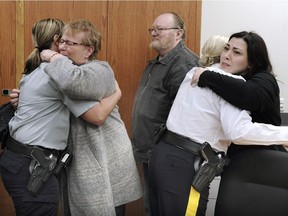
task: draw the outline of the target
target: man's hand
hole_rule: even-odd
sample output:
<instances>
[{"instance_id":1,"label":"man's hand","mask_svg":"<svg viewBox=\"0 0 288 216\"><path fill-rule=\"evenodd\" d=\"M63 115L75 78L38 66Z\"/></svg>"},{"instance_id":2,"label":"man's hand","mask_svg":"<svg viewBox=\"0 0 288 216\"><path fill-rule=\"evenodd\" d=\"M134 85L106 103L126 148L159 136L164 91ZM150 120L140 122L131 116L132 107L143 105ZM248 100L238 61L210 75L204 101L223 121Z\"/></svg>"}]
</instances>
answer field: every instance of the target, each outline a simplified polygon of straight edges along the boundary
<instances>
[{"instance_id":1,"label":"man's hand","mask_svg":"<svg viewBox=\"0 0 288 216\"><path fill-rule=\"evenodd\" d=\"M20 90L18 89L13 89L10 95L9 94L10 100L10 102L15 109L18 107L19 98Z\"/></svg>"}]
</instances>

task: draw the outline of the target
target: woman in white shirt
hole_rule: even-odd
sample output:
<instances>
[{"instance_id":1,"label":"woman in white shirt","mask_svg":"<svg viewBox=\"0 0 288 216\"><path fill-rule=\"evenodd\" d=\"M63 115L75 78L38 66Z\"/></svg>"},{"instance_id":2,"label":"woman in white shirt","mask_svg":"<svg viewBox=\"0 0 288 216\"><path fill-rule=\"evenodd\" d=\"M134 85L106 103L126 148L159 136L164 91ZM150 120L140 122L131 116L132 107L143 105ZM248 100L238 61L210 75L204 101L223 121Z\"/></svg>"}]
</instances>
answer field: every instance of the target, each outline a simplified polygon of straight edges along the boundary
<instances>
[{"instance_id":1,"label":"woman in white shirt","mask_svg":"<svg viewBox=\"0 0 288 216\"><path fill-rule=\"evenodd\" d=\"M162 138L153 150L149 166L149 177L151 185L150 192L151 205L153 215L161 216L178 215L205 215L209 191L209 185L203 190L200 193L191 187L191 183L198 169L195 164L201 156L197 149L201 149L201 144L208 142L214 150L226 153L227 149L231 142L244 145L252 144L257 145L270 145L275 144L282 145L288 142L288 127L279 127L251 122L251 117L247 111L236 108L207 88L201 88L191 84L193 74L197 68L193 68L186 76L180 87L169 114L167 122L167 130L163 133ZM243 71L249 67L247 50L248 46L244 40L237 38L231 38L229 42L223 46L225 50L221 53L219 69L214 67L210 69L216 72L232 76L236 79L242 79L244 78L227 73L221 70L232 72L239 72ZM192 142L191 146L195 149L194 153L188 152L183 143L187 144Z\"/></svg>"}]
</instances>

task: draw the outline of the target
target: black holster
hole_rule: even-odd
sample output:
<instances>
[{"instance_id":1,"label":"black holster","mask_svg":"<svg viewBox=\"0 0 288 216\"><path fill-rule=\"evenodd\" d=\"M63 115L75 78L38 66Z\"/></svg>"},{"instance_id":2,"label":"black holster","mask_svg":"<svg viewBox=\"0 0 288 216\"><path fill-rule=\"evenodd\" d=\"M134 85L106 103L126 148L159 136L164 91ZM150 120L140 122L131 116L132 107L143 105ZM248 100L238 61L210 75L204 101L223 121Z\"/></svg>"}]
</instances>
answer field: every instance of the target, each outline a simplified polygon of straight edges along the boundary
<instances>
[{"instance_id":1,"label":"black holster","mask_svg":"<svg viewBox=\"0 0 288 216\"><path fill-rule=\"evenodd\" d=\"M42 189L44 185L53 173L55 167L57 162L57 156L56 156L51 153L50 155L46 155L41 148L37 147L36 146L32 152L31 151L32 160L30 165L31 169L31 174L28 182L27 189L33 193L36 194Z\"/></svg>"},{"instance_id":2,"label":"black holster","mask_svg":"<svg viewBox=\"0 0 288 216\"><path fill-rule=\"evenodd\" d=\"M212 182L215 177L215 176L219 176L223 171L224 170L224 166L228 165L229 161L229 159L225 156L223 152L216 153L211 147L209 143L205 142L201 151L200 151L204 159L204 161L201 165L199 169L196 173L192 181L192 185L194 189L200 192Z\"/></svg>"}]
</instances>

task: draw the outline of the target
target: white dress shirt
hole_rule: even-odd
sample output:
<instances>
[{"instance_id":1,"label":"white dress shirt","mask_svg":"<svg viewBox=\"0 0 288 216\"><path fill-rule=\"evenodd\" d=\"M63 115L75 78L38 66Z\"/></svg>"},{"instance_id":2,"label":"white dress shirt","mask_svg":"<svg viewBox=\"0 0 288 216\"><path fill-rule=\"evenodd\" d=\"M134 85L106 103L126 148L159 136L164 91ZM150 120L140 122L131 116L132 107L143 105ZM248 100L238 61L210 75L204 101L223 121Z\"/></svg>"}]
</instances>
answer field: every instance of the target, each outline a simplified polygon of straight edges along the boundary
<instances>
[{"instance_id":1,"label":"white dress shirt","mask_svg":"<svg viewBox=\"0 0 288 216\"><path fill-rule=\"evenodd\" d=\"M214 149L225 152L232 141L236 144L253 144L260 145L283 144L287 144L288 140L288 127L279 127L267 124L253 123L248 111L241 110L230 104L208 88L201 88L197 86L192 86L191 82L194 71L198 68L192 68L187 74L180 87L169 114L167 122L167 129L178 134L185 136L199 143L208 142ZM225 72L217 68L214 67L209 69L239 79L244 79L240 76L236 76Z\"/></svg>"}]
</instances>

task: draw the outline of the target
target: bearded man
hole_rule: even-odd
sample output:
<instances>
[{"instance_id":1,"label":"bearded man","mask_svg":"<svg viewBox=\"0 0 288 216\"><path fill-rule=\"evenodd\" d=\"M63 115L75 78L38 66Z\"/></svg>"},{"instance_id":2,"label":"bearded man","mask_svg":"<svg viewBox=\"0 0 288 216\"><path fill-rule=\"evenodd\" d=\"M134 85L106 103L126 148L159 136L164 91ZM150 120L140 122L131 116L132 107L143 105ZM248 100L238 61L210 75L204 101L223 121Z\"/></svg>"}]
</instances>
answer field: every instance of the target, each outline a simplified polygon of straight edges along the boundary
<instances>
[{"instance_id":1,"label":"bearded man","mask_svg":"<svg viewBox=\"0 0 288 216\"><path fill-rule=\"evenodd\" d=\"M132 114L132 141L135 159L143 165L144 179L144 203L146 216L151 216L150 209L148 190L149 181L147 176L148 164L152 150L157 140L156 132L159 127L166 122L170 109L179 87L188 71L192 68L198 65L198 56L189 49L185 44L186 31L183 19L177 14L172 12L162 14L157 17L152 25L148 30L151 35L152 39L149 47L157 51L158 55L153 59L149 61L144 72L135 96Z\"/></svg>"}]
</instances>

